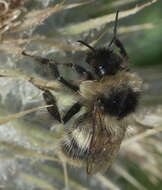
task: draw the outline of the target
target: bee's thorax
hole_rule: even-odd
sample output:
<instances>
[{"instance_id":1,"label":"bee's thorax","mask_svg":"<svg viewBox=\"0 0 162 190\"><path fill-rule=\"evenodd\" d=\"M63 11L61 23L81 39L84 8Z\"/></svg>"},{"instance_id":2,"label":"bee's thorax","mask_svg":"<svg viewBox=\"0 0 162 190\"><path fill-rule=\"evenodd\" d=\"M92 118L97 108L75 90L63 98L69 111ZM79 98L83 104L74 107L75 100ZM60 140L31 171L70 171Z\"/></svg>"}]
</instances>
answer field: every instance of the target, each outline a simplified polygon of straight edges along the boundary
<instances>
[{"instance_id":1,"label":"bee's thorax","mask_svg":"<svg viewBox=\"0 0 162 190\"><path fill-rule=\"evenodd\" d=\"M112 116L116 117L119 119L121 119L130 114L134 112L137 106L142 83L140 79L137 75L127 72L121 72L113 76L105 77L101 80L97 81L86 81L81 84L80 89L81 96L82 96L86 103L84 104L88 106L88 109L92 109L93 110L96 100L100 99L101 104L101 108L104 108L104 112L109 115Z\"/></svg>"}]
</instances>

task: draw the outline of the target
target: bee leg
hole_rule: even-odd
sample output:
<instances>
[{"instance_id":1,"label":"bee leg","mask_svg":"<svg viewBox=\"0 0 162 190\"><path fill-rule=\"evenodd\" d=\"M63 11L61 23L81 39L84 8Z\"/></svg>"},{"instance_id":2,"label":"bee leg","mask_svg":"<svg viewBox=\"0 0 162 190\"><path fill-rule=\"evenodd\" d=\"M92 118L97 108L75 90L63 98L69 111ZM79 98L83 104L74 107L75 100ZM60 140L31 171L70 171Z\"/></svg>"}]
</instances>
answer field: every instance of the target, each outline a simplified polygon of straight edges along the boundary
<instances>
[{"instance_id":1,"label":"bee leg","mask_svg":"<svg viewBox=\"0 0 162 190\"><path fill-rule=\"evenodd\" d=\"M86 80L94 80L95 78L92 74L92 73L86 70L86 69L79 65L70 63L65 63L62 65L70 67L74 69L75 69L75 70L78 74L83 76Z\"/></svg>"},{"instance_id":2,"label":"bee leg","mask_svg":"<svg viewBox=\"0 0 162 190\"><path fill-rule=\"evenodd\" d=\"M36 61L42 64L43 65L47 65L52 63L50 63L51 61L47 58L46 58L35 55L30 54L25 51L22 51L22 55L31 57L32 58ZM55 64L56 64L56 63L55 62Z\"/></svg>"},{"instance_id":3,"label":"bee leg","mask_svg":"<svg viewBox=\"0 0 162 190\"><path fill-rule=\"evenodd\" d=\"M44 90L43 95L43 97L47 105L54 105L51 107L47 107L48 112L58 121L61 123L62 122L60 114L56 103L56 99L55 98L49 90Z\"/></svg>"},{"instance_id":4,"label":"bee leg","mask_svg":"<svg viewBox=\"0 0 162 190\"><path fill-rule=\"evenodd\" d=\"M63 122L65 123L69 121L76 113L78 113L82 106L81 104L77 102L78 103L76 103L73 105L72 106L68 111L63 118Z\"/></svg>"},{"instance_id":5,"label":"bee leg","mask_svg":"<svg viewBox=\"0 0 162 190\"><path fill-rule=\"evenodd\" d=\"M94 77L91 72L87 71L86 69L79 65L73 65L77 73L84 76L86 80L94 80Z\"/></svg>"},{"instance_id":6,"label":"bee leg","mask_svg":"<svg viewBox=\"0 0 162 190\"><path fill-rule=\"evenodd\" d=\"M61 76L60 77L60 73L59 72L56 64L51 64L50 67L51 68L53 73L57 80L67 87L74 91L78 91L79 89L79 87L70 83L70 82L66 80Z\"/></svg>"},{"instance_id":7,"label":"bee leg","mask_svg":"<svg viewBox=\"0 0 162 190\"><path fill-rule=\"evenodd\" d=\"M125 60L129 59L128 58L128 55L123 45L119 39L115 38L114 40L114 44L120 49L120 53Z\"/></svg>"},{"instance_id":8,"label":"bee leg","mask_svg":"<svg viewBox=\"0 0 162 190\"><path fill-rule=\"evenodd\" d=\"M74 91L78 91L79 89L79 87L75 85L72 84L66 80L61 76L60 75L59 71L58 70L57 65L58 63L54 61L50 60L49 59L38 56L32 55L29 54L24 51L21 53L26 56L29 56L33 58L37 61L44 65L48 65L52 75L60 82L67 87Z\"/></svg>"}]
</instances>

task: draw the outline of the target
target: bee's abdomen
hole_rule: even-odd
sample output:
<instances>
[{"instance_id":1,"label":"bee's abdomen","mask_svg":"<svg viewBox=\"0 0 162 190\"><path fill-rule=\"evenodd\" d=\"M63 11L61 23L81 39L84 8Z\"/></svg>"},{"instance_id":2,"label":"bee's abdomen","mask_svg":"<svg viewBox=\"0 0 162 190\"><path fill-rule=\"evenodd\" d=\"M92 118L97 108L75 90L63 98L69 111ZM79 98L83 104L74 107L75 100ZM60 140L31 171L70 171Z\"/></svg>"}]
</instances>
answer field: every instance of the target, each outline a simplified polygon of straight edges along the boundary
<instances>
[{"instance_id":1,"label":"bee's abdomen","mask_svg":"<svg viewBox=\"0 0 162 190\"><path fill-rule=\"evenodd\" d=\"M81 131L77 129L76 129L70 133L65 134L67 135L61 143L61 151L64 155L64 156L69 158L71 159L83 161L87 160L89 152L90 138L90 136L86 135Z\"/></svg>"},{"instance_id":2,"label":"bee's abdomen","mask_svg":"<svg viewBox=\"0 0 162 190\"><path fill-rule=\"evenodd\" d=\"M78 146L74 139L72 139L70 143L71 144L63 144L61 148L62 148L62 153L67 157L77 160L77 159L80 160L86 160L88 155L89 150L87 148L85 149Z\"/></svg>"},{"instance_id":3,"label":"bee's abdomen","mask_svg":"<svg viewBox=\"0 0 162 190\"><path fill-rule=\"evenodd\" d=\"M76 129L72 131L71 132L66 134L66 138L61 142L61 152L67 157L76 160L84 161L87 160L89 152L89 149L91 137L88 133L83 132L83 130Z\"/></svg>"}]
</instances>

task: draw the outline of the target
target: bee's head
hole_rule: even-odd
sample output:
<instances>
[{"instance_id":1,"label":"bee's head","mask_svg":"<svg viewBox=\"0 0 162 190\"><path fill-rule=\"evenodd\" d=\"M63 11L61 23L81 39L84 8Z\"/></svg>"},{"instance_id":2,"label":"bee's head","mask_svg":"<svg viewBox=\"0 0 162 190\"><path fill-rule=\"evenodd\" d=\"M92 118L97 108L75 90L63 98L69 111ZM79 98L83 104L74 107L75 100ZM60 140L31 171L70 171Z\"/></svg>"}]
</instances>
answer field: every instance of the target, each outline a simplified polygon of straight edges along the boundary
<instances>
[{"instance_id":1,"label":"bee's head","mask_svg":"<svg viewBox=\"0 0 162 190\"><path fill-rule=\"evenodd\" d=\"M116 54L111 50L107 48L101 48L103 49L98 49L94 51L96 52L89 52L87 55L86 61L93 69L96 75L100 78L107 75L115 75L120 69L121 71L121 65L123 61L122 61L121 57Z\"/></svg>"},{"instance_id":2,"label":"bee's head","mask_svg":"<svg viewBox=\"0 0 162 190\"><path fill-rule=\"evenodd\" d=\"M107 75L115 75L117 72L122 70L125 69L124 64L122 59L119 55L115 53L109 48L103 48L95 49L86 43L82 41L78 41L81 43L89 48L90 48L91 51L87 53L86 61L91 67L96 75L100 78L101 78Z\"/></svg>"},{"instance_id":3,"label":"bee's head","mask_svg":"<svg viewBox=\"0 0 162 190\"><path fill-rule=\"evenodd\" d=\"M86 61L93 69L96 75L100 78L101 78L107 75L115 75L118 71L123 70L129 71L127 65L125 65L122 58L117 54L113 52L110 48L112 44L115 40L117 40L116 35L117 37L117 27L119 10L117 10L116 15L114 29L114 35L110 43L107 48L102 48L96 49L92 47L88 44L83 41L78 41L87 47L91 50L87 55ZM121 46L119 40L116 42L119 44L116 46Z\"/></svg>"}]
</instances>

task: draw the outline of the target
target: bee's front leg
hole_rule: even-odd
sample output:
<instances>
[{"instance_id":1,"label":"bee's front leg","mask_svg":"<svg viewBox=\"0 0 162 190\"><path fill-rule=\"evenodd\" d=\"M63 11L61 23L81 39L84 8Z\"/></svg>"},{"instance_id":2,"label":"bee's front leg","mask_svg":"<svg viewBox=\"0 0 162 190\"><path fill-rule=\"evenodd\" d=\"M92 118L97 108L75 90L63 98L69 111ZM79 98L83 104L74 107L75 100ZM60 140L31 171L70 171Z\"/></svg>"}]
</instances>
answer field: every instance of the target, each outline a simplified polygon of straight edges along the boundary
<instances>
[{"instance_id":1,"label":"bee's front leg","mask_svg":"<svg viewBox=\"0 0 162 190\"><path fill-rule=\"evenodd\" d=\"M92 74L92 73L86 70L86 69L79 65L74 65L74 67L77 73L83 75L84 76L86 80L94 80L95 78Z\"/></svg>"},{"instance_id":2,"label":"bee's front leg","mask_svg":"<svg viewBox=\"0 0 162 190\"><path fill-rule=\"evenodd\" d=\"M61 65L65 66L70 67L74 69L75 69L75 70L77 73L85 78L85 80L94 80L95 78L91 72L87 70L83 67L79 65L71 63L64 63Z\"/></svg>"},{"instance_id":3,"label":"bee's front leg","mask_svg":"<svg viewBox=\"0 0 162 190\"><path fill-rule=\"evenodd\" d=\"M67 87L74 91L78 91L79 89L79 87L75 85L70 83L70 82L66 80L61 76L57 67L57 65L58 63L47 58L44 58L39 56L31 55L27 53L24 51L21 53L26 56L29 56L33 58L40 63L45 65L49 66L50 71L54 76L57 80Z\"/></svg>"}]
</instances>

